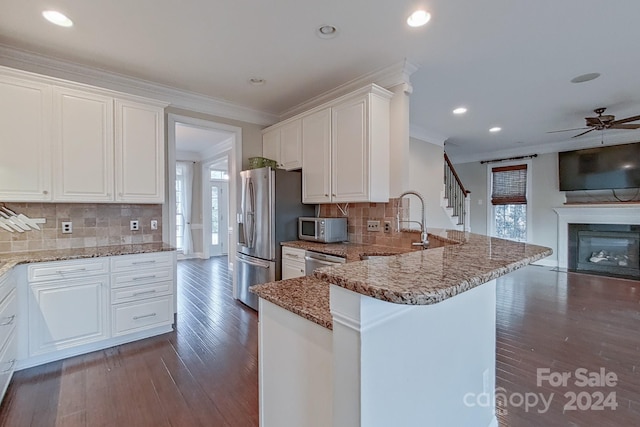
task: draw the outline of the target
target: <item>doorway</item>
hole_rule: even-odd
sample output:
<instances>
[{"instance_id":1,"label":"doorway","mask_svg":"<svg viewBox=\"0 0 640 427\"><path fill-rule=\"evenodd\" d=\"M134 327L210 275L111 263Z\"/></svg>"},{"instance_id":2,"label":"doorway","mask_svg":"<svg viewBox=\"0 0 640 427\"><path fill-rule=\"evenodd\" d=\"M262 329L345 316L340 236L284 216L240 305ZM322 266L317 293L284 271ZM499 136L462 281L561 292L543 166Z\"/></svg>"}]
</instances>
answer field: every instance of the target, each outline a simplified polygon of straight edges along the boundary
<instances>
[{"instance_id":1,"label":"doorway","mask_svg":"<svg viewBox=\"0 0 640 427\"><path fill-rule=\"evenodd\" d=\"M226 253L236 245L234 229L236 224L228 218L235 218L239 176L242 166L242 128L221 123L174 114L168 114L167 165L167 192L165 196L166 202L163 206L163 241L168 242L173 246L177 245L176 185L176 160L192 161L194 165L192 213L189 226L193 237L194 252L190 257L208 258L215 253L224 253L225 249L220 245L214 250L209 242L213 242L211 230L214 225L206 218L210 218L212 209L210 184L204 185L205 165L210 166L221 159L226 158L227 187L221 188L223 195L226 191L226 208L221 209L227 212L223 217L224 224L218 220L218 240L226 243ZM209 135L204 141L185 143L188 139L181 136L186 129L195 134L204 134ZM229 257L229 268L233 270L233 257ZM226 238L221 235L220 230L227 230ZM223 207L218 206L218 211Z\"/></svg>"}]
</instances>

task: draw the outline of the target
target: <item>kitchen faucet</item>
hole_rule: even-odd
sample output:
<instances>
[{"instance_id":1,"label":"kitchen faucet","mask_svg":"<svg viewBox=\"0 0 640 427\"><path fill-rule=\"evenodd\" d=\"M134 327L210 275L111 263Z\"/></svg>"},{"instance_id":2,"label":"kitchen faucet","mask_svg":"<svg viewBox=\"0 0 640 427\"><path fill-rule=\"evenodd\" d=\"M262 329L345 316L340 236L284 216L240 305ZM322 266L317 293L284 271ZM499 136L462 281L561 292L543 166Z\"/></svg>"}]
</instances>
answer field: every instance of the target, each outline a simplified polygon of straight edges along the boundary
<instances>
[{"instance_id":1,"label":"kitchen faucet","mask_svg":"<svg viewBox=\"0 0 640 427\"><path fill-rule=\"evenodd\" d=\"M405 196L410 195L414 195L420 200L421 204L422 221L416 221L400 220L400 209L398 210L397 217L397 228L400 232L400 223L416 223L420 225L421 231L421 242L412 243L412 245L417 246L422 246L424 250L429 247L428 234L426 228L426 220L425 203L423 198L421 194L415 191L408 190L402 193L399 197L401 204L401 199Z\"/></svg>"}]
</instances>

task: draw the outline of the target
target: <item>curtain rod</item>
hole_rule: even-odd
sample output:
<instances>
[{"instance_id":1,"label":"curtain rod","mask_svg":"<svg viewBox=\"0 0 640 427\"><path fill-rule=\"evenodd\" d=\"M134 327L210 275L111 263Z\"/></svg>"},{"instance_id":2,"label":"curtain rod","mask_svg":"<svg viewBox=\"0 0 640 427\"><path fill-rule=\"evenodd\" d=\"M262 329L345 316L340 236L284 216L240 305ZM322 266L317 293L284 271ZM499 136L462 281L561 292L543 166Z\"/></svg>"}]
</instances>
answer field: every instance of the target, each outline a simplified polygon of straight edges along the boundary
<instances>
[{"instance_id":1,"label":"curtain rod","mask_svg":"<svg viewBox=\"0 0 640 427\"><path fill-rule=\"evenodd\" d=\"M539 155L535 154L532 155L522 156L507 158L488 160L484 160L480 162L481 164L490 163L491 163L514 160L519 160L526 159L535 158Z\"/></svg>"}]
</instances>

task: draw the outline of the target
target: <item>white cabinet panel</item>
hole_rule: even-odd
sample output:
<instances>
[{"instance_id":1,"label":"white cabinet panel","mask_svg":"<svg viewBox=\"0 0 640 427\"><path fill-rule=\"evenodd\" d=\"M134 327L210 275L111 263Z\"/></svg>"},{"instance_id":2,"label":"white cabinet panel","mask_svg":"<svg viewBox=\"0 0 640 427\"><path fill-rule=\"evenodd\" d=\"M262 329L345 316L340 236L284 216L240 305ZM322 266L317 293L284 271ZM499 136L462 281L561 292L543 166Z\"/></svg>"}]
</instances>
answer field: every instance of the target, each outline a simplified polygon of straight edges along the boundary
<instances>
[{"instance_id":1,"label":"white cabinet panel","mask_svg":"<svg viewBox=\"0 0 640 427\"><path fill-rule=\"evenodd\" d=\"M151 268L156 269L160 267L173 267L175 264L175 252L171 251L166 251L164 252L146 253L131 255L124 255L111 257L111 267L113 273L133 270L138 271L143 268Z\"/></svg>"},{"instance_id":2,"label":"white cabinet panel","mask_svg":"<svg viewBox=\"0 0 640 427\"><path fill-rule=\"evenodd\" d=\"M164 110L160 108L130 101L116 100L116 136L115 140L116 168L116 201L136 203L164 203Z\"/></svg>"},{"instance_id":3,"label":"white cabinet panel","mask_svg":"<svg viewBox=\"0 0 640 427\"><path fill-rule=\"evenodd\" d=\"M90 275L109 274L109 262L108 258L94 258L92 259L86 259L63 261L58 261L42 263L37 263L29 265L27 269L28 282L36 282L80 278Z\"/></svg>"},{"instance_id":4,"label":"white cabinet panel","mask_svg":"<svg viewBox=\"0 0 640 427\"><path fill-rule=\"evenodd\" d=\"M7 76L0 76L0 152L0 198L4 201L51 201L51 167L50 163L51 127L51 86Z\"/></svg>"},{"instance_id":5,"label":"white cabinet panel","mask_svg":"<svg viewBox=\"0 0 640 427\"><path fill-rule=\"evenodd\" d=\"M280 129L275 129L270 131L263 134L263 157L268 158L266 159L274 160L280 164Z\"/></svg>"},{"instance_id":6,"label":"white cabinet panel","mask_svg":"<svg viewBox=\"0 0 640 427\"><path fill-rule=\"evenodd\" d=\"M290 170L298 169L302 167L302 125L301 120L296 120L292 122L282 126L280 130L280 153L279 162L285 170Z\"/></svg>"},{"instance_id":7,"label":"white cabinet panel","mask_svg":"<svg viewBox=\"0 0 640 427\"><path fill-rule=\"evenodd\" d=\"M17 335L14 327L9 339L3 348L0 349L0 400L4 396L16 366L17 340Z\"/></svg>"},{"instance_id":8,"label":"white cabinet panel","mask_svg":"<svg viewBox=\"0 0 640 427\"><path fill-rule=\"evenodd\" d=\"M302 136L303 146L302 157L303 203L327 203L331 201L330 193L331 189L331 109L327 108L307 116L302 119Z\"/></svg>"},{"instance_id":9,"label":"white cabinet panel","mask_svg":"<svg viewBox=\"0 0 640 427\"><path fill-rule=\"evenodd\" d=\"M80 279L38 283L30 285L29 305L29 352L31 356L102 340L109 338L108 307L109 276L103 275Z\"/></svg>"},{"instance_id":10,"label":"white cabinet panel","mask_svg":"<svg viewBox=\"0 0 640 427\"><path fill-rule=\"evenodd\" d=\"M113 98L101 95L64 88L56 87L54 91L54 183L54 201L104 202L113 201L114 180L113 175Z\"/></svg>"},{"instance_id":11,"label":"white cabinet panel","mask_svg":"<svg viewBox=\"0 0 640 427\"><path fill-rule=\"evenodd\" d=\"M301 249L282 246L282 280L286 279L305 276L305 251Z\"/></svg>"},{"instance_id":12,"label":"white cabinet panel","mask_svg":"<svg viewBox=\"0 0 640 427\"><path fill-rule=\"evenodd\" d=\"M368 201L367 187L369 174L369 153L367 127L367 100L362 98L345 102L335 106L332 109L332 202L345 202Z\"/></svg>"}]
</instances>

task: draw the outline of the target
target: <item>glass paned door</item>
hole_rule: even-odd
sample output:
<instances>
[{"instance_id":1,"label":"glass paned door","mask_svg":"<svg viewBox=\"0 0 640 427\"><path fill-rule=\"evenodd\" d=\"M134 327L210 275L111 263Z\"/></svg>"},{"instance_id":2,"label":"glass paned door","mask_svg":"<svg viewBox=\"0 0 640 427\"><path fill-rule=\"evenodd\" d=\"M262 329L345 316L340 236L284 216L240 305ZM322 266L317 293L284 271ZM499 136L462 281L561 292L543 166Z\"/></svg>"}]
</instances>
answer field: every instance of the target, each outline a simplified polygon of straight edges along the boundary
<instances>
[{"instance_id":1,"label":"glass paned door","mask_svg":"<svg viewBox=\"0 0 640 427\"><path fill-rule=\"evenodd\" d=\"M211 198L210 215L211 219L210 228L210 254L214 256L228 253L228 223L227 219L228 211L228 183L224 181L211 180L210 183L210 194Z\"/></svg>"}]
</instances>

